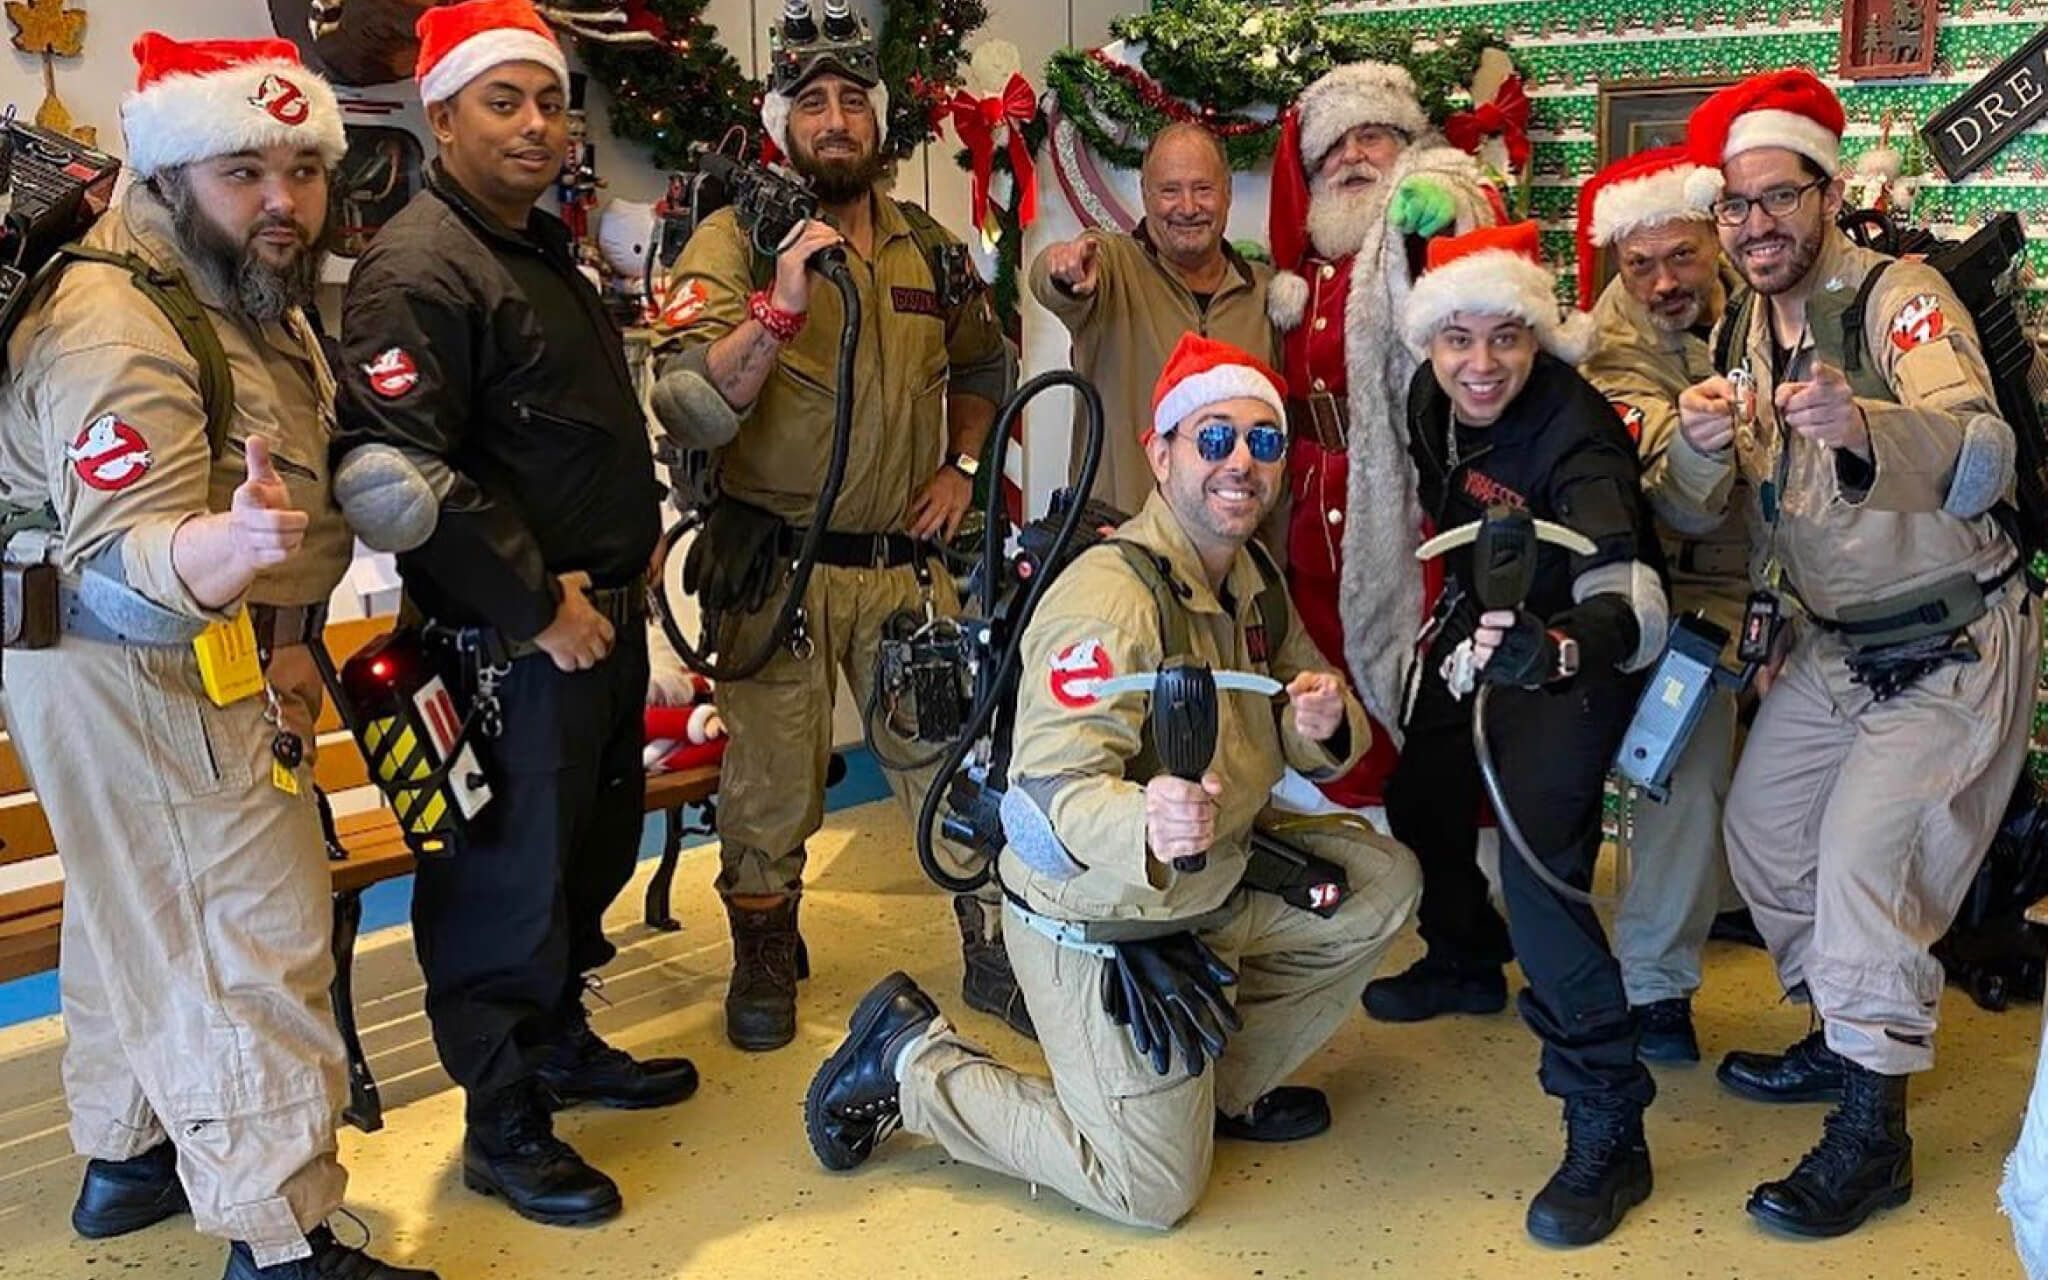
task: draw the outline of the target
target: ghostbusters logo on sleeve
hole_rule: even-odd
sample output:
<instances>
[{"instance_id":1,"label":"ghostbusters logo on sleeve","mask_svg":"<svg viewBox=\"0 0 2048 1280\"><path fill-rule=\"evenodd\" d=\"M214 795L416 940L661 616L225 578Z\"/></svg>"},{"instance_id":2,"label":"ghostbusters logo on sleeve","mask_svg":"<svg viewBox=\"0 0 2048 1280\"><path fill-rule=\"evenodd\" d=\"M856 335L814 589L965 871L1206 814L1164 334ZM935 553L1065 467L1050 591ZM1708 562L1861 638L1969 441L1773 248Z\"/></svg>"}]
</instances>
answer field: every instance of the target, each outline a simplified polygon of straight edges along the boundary
<instances>
[{"instance_id":1,"label":"ghostbusters logo on sleeve","mask_svg":"<svg viewBox=\"0 0 2048 1280\"><path fill-rule=\"evenodd\" d=\"M1901 352L1907 352L1945 336L1948 326L1940 300L1935 295L1923 293L1914 296L1901 307L1893 319L1890 332L1891 343Z\"/></svg>"},{"instance_id":2,"label":"ghostbusters logo on sleeve","mask_svg":"<svg viewBox=\"0 0 2048 1280\"><path fill-rule=\"evenodd\" d=\"M1640 442L1643 429L1646 422L1646 416L1643 410L1639 407L1624 401L1611 401L1612 405L1620 418L1632 441Z\"/></svg>"},{"instance_id":3,"label":"ghostbusters logo on sleeve","mask_svg":"<svg viewBox=\"0 0 2048 1280\"><path fill-rule=\"evenodd\" d=\"M701 280L692 279L676 291L661 311L659 319L662 326L669 329L682 329L696 321L703 312L709 301L708 291Z\"/></svg>"},{"instance_id":4,"label":"ghostbusters logo on sleeve","mask_svg":"<svg viewBox=\"0 0 2048 1280\"><path fill-rule=\"evenodd\" d=\"M1051 657L1048 684L1051 695L1061 706L1076 709L1090 705L1096 700L1095 690L1098 683L1115 675L1111 659L1099 640L1089 639L1069 644Z\"/></svg>"},{"instance_id":5,"label":"ghostbusters logo on sleeve","mask_svg":"<svg viewBox=\"0 0 2048 1280\"><path fill-rule=\"evenodd\" d=\"M411 356L401 347L391 347L382 352L370 363L363 366L372 390L383 399L395 399L407 393L417 385L419 376L416 364Z\"/></svg>"},{"instance_id":6,"label":"ghostbusters logo on sleeve","mask_svg":"<svg viewBox=\"0 0 2048 1280\"><path fill-rule=\"evenodd\" d=\"M66 450L66 454L80 480L90 488L102 492L120 492L140 481L153 465L153 455L141 434L113 413L106 413L90 422Z\"/></svg>"},{"instance_id":7,"label":"ghostbusters logo on sleeve","mask_svg":"<svg viewBox=\"0 0 2048 1280\"><path fill-rule=\"evenodd\" d=\"M304 91L291 80L276 74L264 75L256 91L249 99L251 105L265 112L288 127L297 127L310 117L311 105Z\"/></svg>"}]
</instances>

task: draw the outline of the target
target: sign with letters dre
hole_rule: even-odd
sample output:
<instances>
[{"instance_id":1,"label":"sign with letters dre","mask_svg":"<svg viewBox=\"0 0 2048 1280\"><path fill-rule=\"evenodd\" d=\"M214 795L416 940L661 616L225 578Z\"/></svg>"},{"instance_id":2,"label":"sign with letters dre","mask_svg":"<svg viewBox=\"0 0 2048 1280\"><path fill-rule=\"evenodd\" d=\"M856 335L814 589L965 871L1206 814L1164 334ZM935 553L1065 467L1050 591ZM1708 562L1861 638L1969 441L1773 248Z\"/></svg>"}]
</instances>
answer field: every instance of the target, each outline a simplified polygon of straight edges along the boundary
<instances>
[{"instance_id":1,"label":"sign with letters dre","mask_svg":"<svg viewBox=\"0 0 2048 1280\"><path fill-rule=\"evenodd\" d=\"M1953 182L1981 166L2048 111L2048 29L2043 30L1921 127L1921 137L1946 176Z\"/></svg>"}]
</instances>

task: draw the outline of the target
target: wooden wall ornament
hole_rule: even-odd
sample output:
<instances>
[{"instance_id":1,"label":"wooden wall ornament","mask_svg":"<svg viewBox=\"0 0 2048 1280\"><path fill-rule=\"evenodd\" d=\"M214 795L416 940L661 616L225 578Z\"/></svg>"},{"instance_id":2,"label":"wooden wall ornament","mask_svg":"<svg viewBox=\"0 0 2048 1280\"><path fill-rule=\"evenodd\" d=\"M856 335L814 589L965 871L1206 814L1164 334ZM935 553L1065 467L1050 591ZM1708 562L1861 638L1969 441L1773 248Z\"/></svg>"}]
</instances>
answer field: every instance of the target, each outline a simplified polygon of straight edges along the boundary
<instances>
[{"instance_id":1,"label":"wooden wall ornament","mask_svg":"<svg viewBox=\"0 0 2048 1280\"><path fill-rule=\"evenodd\" d=\"M82 53L88 17L83 7L67 8L62 0L6 0L6 15L15 28L12 44L21 51L42 59L45 95L33 119L38 126L71 137L88 146L96 146L96 129L90 126L75 126L69 111L55 92L54 59L77 57Z\"/></svg>"},{"instance_id":2,"label":"wooden wall ornament","mask_svg":"<svg viewBox=\"0 0 2048 1280\"><path fill-rule=\"evenodd\" d=\"M1934 68L1938 0L1847 0L1843 8L1839 74L1850 80L1900 78L1928 75Z\"/></svg>"},{"instance_id":3,"label":"wooden wall ornament","mask_svg":"<svg viewBox=\"0 0 2048 1280\"><path fill-rule=\"evenodd\" d=\"M1919 135L1945 176L1952 182L1984 165L2048 111L2048 29L2044 29L1927 121Z\"/></svg>"}]
</instances>

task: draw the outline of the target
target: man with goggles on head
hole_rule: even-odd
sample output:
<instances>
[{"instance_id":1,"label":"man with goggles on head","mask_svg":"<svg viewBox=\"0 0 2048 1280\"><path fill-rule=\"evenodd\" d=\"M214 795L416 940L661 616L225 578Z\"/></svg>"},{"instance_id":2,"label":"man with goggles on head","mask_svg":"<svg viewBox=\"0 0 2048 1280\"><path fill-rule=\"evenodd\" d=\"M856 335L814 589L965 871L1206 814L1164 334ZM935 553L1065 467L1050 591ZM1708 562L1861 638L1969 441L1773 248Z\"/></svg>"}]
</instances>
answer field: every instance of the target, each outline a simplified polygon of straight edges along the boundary
<instances>
[{"instance_id":1,"label":"man with goggles on head","mask_svg":"<svg viewBox=\"0 0 2048 1280\"><path fill-rule=\"evenodd\" d=\"M1285 839L1323 863L1329 895L1285 896L1257 871L1277 822L1265 804L1285 765L1322 779L1346 770L1370 743L1366 716L1340 676L1328 669L1252 536L1284 483L1284 383L1272 370L1237 348L1192 334L1182 337L1158 384L1144 444L1156 486L1144 509L1107 543L1082 553L1051 586L1025 632L1000 877L1006 894L1004 939L1053 1077L1049 1082L997 1063L963 1039L907 975L885 978L853 1012L850 1037L816 1075L805 1105L808 1138L826 1168L853 1169L898 1125L940 1142L956 1159L1056 1189L1078 1204L1125 1224L1170 1228L1189 1212L1206 1185L1215 1136L1273 1142L1309 1137L1330 1125L1329 1105L1321 1092L1282 1082L1339 1027L1415 901L1420 881L1412 856L1356 820L1285 820ZM1154 672L1174 658L1194 661L1217 674L1215 755L1199 780L1171 775L1147 723ZM1254 680L1287 697L1242 691Z\"/></svg>"}]
</instances>

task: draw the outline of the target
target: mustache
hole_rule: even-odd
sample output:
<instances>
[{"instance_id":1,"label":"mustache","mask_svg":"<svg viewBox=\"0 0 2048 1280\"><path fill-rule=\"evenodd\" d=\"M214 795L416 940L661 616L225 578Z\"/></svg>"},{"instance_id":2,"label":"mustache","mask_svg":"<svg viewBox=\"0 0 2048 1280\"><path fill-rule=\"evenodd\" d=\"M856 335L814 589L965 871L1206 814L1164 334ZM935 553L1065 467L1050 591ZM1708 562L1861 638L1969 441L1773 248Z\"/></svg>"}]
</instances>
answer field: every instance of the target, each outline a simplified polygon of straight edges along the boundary
<instances>
[{"instance_id":1,"label":"mustache","mask_svg":"<svg viewBox=\"0 0 2048 1280\"><path fill-rule=\"evenodd\" d=\"M292 219L282 215L269 215L259 219L250 229L245 239L245 243L253 243L257 237L267 231L278 229L290 229L301 247L310 247L311 239L305 229Z\"/></svg>"}]
</instances>

